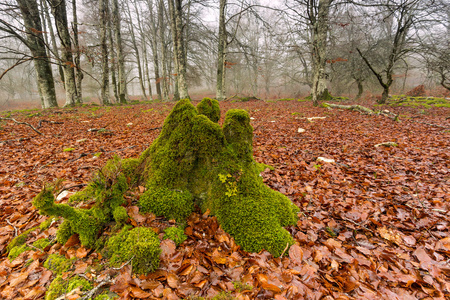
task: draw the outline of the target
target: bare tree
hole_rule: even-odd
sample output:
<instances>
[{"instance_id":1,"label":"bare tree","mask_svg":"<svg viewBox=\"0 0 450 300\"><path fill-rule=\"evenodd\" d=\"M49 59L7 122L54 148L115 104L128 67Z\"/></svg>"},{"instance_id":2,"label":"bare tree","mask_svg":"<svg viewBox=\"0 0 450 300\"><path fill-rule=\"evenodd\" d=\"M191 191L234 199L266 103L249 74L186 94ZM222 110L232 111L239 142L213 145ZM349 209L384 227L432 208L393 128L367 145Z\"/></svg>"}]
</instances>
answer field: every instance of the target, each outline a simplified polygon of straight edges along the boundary
<instances>
[{"instance_id":1,"label":"bare tree","mask_svg":"<svg viewBox=\"0 0 450 300\"><path fill-rule=\"evenodd\" d=\"M182 17L183 13L182 8L182 0L175 0L174 4L173 0L169 0L169 10L175 17L175 24L172 24L172 27L175 28L176 33L175 35L175 40L173 41L174 47L174 52L177 58L177 65L178 69L177 76L178 85L180 97L182 99L189 98L188 89L186 79L186 71L187 65L186 58L183 28Z\"/></svg>"},{"instance_id":2,"label":"bare tree","mask_svg":"<svg viewBox=\"0 0 450 300\"><path fill-rule=\"evenodd\" d=\"M100 100L103 105L109 105L111 104L109 96L109 56L107 38L108 14L108 0L99 0L98 5L99 3L100 23L100 36L101 58L102 71L101 90L101 100Z\"/></svg>"},{"instance_id":3,"label":"bare tree","mask_svg":"<svg viewBox=\"0 0 450 300\"><path fill-rule=\"evenodd\" d=\"M55 20L58 36L60 40L61 46L61 62L63 67L64 75L64 83L66 94L66 99L65 106L74 106L77 102L80 103L82 99L77 99L76 83L75 78L75 70L74 72L75 65L73 61L72 48L72 44L68 26L66 7L66 3L65 0L48 0L51 7L51 10Z\"/></svg>"},{"instance_id":4,"label":"bare tree","mask_svg":"<svg viewBox=\"0 0 450 300\"><path fill-rule=\"evenodd\" d=\"M125 57L123 48L123 44L121 32L121 19L120 15L119 10L118 0L112 0L112 10L111 15L112 19L112 23L114 30L114 36L116 45L117 53L118 61L117 59L118 73L118 85L119 103L127 103L127 97L126 93L127 89L126 84L125 61Z\"/></svg>"},{"instance_id":5,"label":"bare tree","mask_svg":"<svg viewBox=\"0 0 450 300\"><path fill-rule=\"evenodd\" d=\"M37 78L38 89L41 99L41 104L43 108L57 107L58 106L56 98L53 75L50 63L48 57L42 29L42 25L40 17L38 3L34 0L17 0L18 7L19 7L25 29L26 36L25 38L20 34L21 30L15 26L1 19L0 20L0 30L4 31L22 42L31 51L31 58L34 62ZM20 60L19 64L26 60Z\"/></svg>"}]
</instances>

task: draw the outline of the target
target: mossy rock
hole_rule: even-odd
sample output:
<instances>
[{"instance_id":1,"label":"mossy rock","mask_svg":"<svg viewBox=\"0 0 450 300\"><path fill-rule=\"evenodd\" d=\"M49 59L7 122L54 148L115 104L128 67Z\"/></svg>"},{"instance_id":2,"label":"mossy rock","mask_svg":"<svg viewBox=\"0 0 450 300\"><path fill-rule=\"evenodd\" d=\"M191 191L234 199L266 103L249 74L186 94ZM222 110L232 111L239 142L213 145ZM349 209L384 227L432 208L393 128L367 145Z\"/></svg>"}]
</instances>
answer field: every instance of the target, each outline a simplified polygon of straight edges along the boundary
<instances>
[{"instance_id":1,"label":"mossy rock","mask_svg":"<svg viewBox=\"0 0 450 300\"><path fill-rule=\"evenodd\" d=\"M81 277L77 276L73 277L68 280L64 279L63 277L59 275L53 280L48 289L45 296L45 300L53 300L65 294L66 294L75 289L78 288L82 291L88 291L92 289L94 285L87 280Z\"/></svg>"},{"instance_id":2,"label":"mossy rock","mask_svg":"<svg viewBox=\"0 0 450 300\"><path fill-rule=\"evenodd\" d=\"M111 265L119 267L123 263L132 260L131 264L134 272L141 274L146 274L154 271L159 265L159 257L161 250L159 246L160 242L156 233L152 229L144 227L138 227L131 230L127 227L124 227L119 233L109 239L105 248L107 255L110 259Z\"/></svg>"},{"instance_id":3,"label":"mossy rock","mask_svg":"<svg viewBox=\"0 0 450 300\"><path fill-rule=\"evenodd\" d=\"M217 217L224 230L231 234L245 251L256 252L266 249L276 256L280 255L288 244L294 243L292 237L282 226L295 224L298 208L286 197L280 193L272 190L265 185L259 175L261 168L253 159L252 143L253 131L248 113L244 110L236 109L229 110L226 114L223 127L201 114L187 99L179 101L165 121L160 135L150 147L141 155L140 160L145 167L142 177L148 189L141 197L139 203L143 211L148 211L180 222L190 213L194 202L204 211L208 209Z\"/></svg>"}]
</instances>

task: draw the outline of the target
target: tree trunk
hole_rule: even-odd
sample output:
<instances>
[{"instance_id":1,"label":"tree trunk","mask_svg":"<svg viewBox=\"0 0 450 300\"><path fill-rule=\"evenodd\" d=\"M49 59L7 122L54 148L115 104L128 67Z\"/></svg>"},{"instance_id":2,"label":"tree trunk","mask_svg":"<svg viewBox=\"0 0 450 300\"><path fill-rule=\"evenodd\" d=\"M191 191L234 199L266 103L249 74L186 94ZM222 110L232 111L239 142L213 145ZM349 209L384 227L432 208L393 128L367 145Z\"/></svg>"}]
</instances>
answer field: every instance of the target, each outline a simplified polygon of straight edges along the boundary
<instances>
[{"instance_id":1,"label":"tree trunk","mask_svg":"<svg viewBox=\"0 0 450 300\"><path fill-rule=\"evenodd\" d=\"M132 22L130 22L129 26L130 30L132 45L133 50L135 51L136 61L138 69L138 77L142 93L143 96L146 101L147 97L144 84L142 68L139 48L137 42L134 30L134 26ZM126 2L127 4L128 15L130 20L132 20L131 11L128 2Z\"/></svg>"},{"instance_id":2,"label":"tree trunk","mask_svg":"<svg viewBox=\"0 0 450 300\"><path fill-rule=\"evenodd\" d=\"M162 85L163 95L162 101L168 101L169 97L168 80L167 81L168 76L166 60L167 60L167 52L165 43L164 28L164 2L165 1L161 0L159 2L158 9L158 13L159 31L160 29L159 35L161 52L162 66L162 70L163 72L161 81ZM172 0L169 0L170 4Z\"/></svg>"},{"instance_id":3,"label":"tree trunk","mask_svg":"<svg viewBox=\"0 0 450 300\"><path fill-rule=\"evenodd\" d=\"M218 52L217 65L216 88L216 99L220 101L226 99L225 93L224 80L225 74L225 55L227 40L226 34L225 19L225 15L227 0L220 0L219 30L218 43Z\"/></svg>"},{"instance_id":4,"label":"tree trunk","mask_svg":"<svg viewBox=\"0 0 450 300\"><path fill-rule=\"evenodd\" d=\"M125 75L125 57L123 49L123 44L121 34L120 16L119 11L118 0L112 0L112 24L113 22L115 40L117 48L118 66L118 78L119 86L118 84L119 103L127 103L126 73Z\"/></svg>"},{"instance_id":5,"label":"tree trunk","mask_svg":"<svg viewBox=\"0 0 450 300\"><path fill-rule=\"evenodd\" d=\"M317 18L313 24L313 41L312 45L313 49L313 84L311 93L314 106L318 106L319 100L323 100L328 94L326 86L326 75L325 71L326 63L327 41L328 33L328 19L331 2L334 0L319 0Z\"/></svg>"},{"instance_id":6,"label":"tree trunk","mask_svg":"<svg viewBox=\"0 0 450 300\"><path fill-rule=\"evenodd\" d=\"M36 1L30 0L17 0L24 23L27 37L26 42L27 47L30 49L33 59L37 75L37 84L41 99L42 108L58 107L55 90L53 76L50 64L48 58L45 46L38 6Z\"/></svg>"},{"instance_id":7,"label":"tree trunk","mask_svg":"<svg viewBox=\"0 0 450 300\"><path fill-rule=\"evenodd\" d=\"M61 82L62 82L64 86L65 79L64 78L64 73L62 65L61 60L56 42L56 40L52 24L48 7L47 2L46 0L41 0L43 3L44 10L49 30L50 38L52 47L51 51L49 47L48 51L49 49L53 54L56 59Z\"/></svg>"},{"instance_id":8,"label":"tree trunk","mask_svg":"<svg viewBox=\"0 0 450 300\"><path fill-rule=\"evenodd\" d=\"M364 91L363 82L360 78L357 78L356 81L358 89L358 92L355 98L355 100L356 100L360 99Z\"/></svg>"},{"instance_id":9,"label":"tree trunk","mask_svg":"<svg viewBox=\"0 0 450 300\"><path fill-rule=\"evenodd\" d=\"M114 49L114 45L112 29L111 18L108 18L108 38L110 46L111 60L111 66L110 70L111 76L111 82L115 100L116 103L120 103L120 100L119 96L117 78L116 80L117 64L116 55Z\"/></svg>"},{"instance_id":10,"label":"tree trunk","mask_svg":"<svg viewBox=\"0 0 450 300\"><path fill-rule=\"evenodd\" d=\"M173 44L174 42L173 49L174 73L175 79L173 100L176 101L180 100L179 89L178 78L179 68L178 63L178 59L176 54L176 50L178 46L178 40L177 36L175 16L173 8L170 8L169 11L171 19L170 23L172 38ZM169 4L170 5L169 7L173 7Z\"/></svg>"},{"instance_id":11,"label":"tree trunk","mask_svg":"<svg viewBox=\"0 0 450 300\"><path fill-rule=\"evenodd\" d=\"M81 51L79 43L78 32L78 24L77 11L76 0L72 0L73 22L72 28L74 36L74 44L75 54L74 61L76 69L75 68L76 74L76 99L79 104L83 103L82 92L82 81L84 77L83 73L81 69Z\"/></svg>"},{"instance_id":12,"label":"tree trunk","mask_svg":"<svg viewBox=\"0 0 450 300\"><path fill-rule=\"evenodd\" d=\"M175 22L174 27L176 31L176 40L173 41L174 47L174 54L177 58L178 71L177 73L178 87L181 99L189 99L189 97L186 79L186 73L187 65L185 52L184 47L184 37L182 19L182 0L175 0L174 4L173 0L169 0L169 8L172 10L175 17Z\"/></svg>"},{"instance_id":13,"label":"tree trunk","mask_svg":"<svg viewBox=\"0 0 450 300\"><path fill-rule=\"evenodd\" d=\"M52 14L54 15L57 31L61 44L61 57L63 68L65 81L64 81L66 96L66 101L64 106L74 106L78 102L77 99L75 73L74 71L75 65L73 61L72 48L71 38L69 33L65 0L49 0L51 7Z\"/></svg>"},{"instance_id":14,"label":"tree trunk","mask_svg":"<svg viewBox=\"0 0 450 300\"><path fill-rule=\"evenodd\" d=\"M100 25L100 40L101 52L102 70L101 93L101 101L100 99L102 105L109 105L111 104L109 96L109 59L107 39L108 12L108 0L99 0Z\"/></svg>"},{"instance_id":15,"label":"tree trunk","mask_svg":"<svg viewBox=\"0 0 450 300\"><path fill-rule=\"evenodd\" d=\"M158 37L157 39L158 34L156 26L156 21L154 17L153 10L153 2L152 0L148 0L149 13L150 21L150 25L152 33L152 37L150 40L150 44L153 56L154 73L155 77L155 82L156 90L158 97L159 100L162 100L162 97L159 68L158 51Z\"/></svg>"}]
</instances>

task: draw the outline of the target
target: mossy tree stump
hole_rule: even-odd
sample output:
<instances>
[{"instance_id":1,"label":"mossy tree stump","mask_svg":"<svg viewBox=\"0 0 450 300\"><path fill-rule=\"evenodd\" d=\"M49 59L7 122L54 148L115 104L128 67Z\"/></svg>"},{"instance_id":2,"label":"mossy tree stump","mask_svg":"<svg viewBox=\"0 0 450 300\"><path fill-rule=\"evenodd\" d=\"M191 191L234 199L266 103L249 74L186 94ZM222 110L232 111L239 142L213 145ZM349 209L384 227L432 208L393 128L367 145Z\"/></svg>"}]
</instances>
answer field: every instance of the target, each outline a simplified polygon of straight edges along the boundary
<instances>
[{"instance_id":1,"label":"mossy tree stump","mask_svg":"<svg viewBox=\"0 0 450 300\"><path fill-rule=\"evenodd\" d=\"M236 243L248 252L258 252L265 248L275 256L281 255L286 246L293 244L293 239L283 226L292 225L296 222L298 209L287 197L265 185L260 175L260 168L253 158L252 144L253 130L248 113L244 110L234 109L227 111L222 128L217 122L220 118L220 109L217 101L205 98L195 108L188 99L179 101L166 119L159 137L152 144L138 159L112 160L97 174L87 188L71 197L73 201L94 199L96 204L88 210L76 209L64 204L55 204L50 189L44 189L35 199L33 203L43 214L59 216L65 218L61 231L62 242L70 233L79 233L82 244L91 247L102 228L113 221L121 225L125 222L123 194L129 187L137 184L145 185L146 191L140 196L139 205L142 212L152 212L157 215L183 223L197 205L203 211L209 210L211 214L216 216L223 229L234 237ZM80 219L84 225L89 223L89 229L82 226Z\"/></svg>"}]
</instances>

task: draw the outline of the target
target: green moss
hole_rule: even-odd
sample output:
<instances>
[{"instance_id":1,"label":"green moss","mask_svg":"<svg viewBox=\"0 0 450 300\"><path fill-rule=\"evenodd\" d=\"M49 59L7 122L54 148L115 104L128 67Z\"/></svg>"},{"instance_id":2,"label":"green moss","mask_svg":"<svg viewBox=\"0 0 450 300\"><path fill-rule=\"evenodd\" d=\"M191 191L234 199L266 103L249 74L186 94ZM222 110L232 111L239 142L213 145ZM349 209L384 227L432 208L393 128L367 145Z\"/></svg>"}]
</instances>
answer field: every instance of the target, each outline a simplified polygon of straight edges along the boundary
<instances>
[{"instance_id":1,"label":"green moss","mask_svg":"<svg viewBox=\"0 0 450 300\"><path fill-rule=\"evenodd\" d=\"M61 296L68 293L76 288L80 288L81 291L88 291L92 289L93 285L87 280L81 277L77 276L73 277L68 281L61 276L57 276L52 282L49 287L47 291L45 296L45 300L52 300L56 299Z\"/></svg>"},{"instance_id":2,"label":"green moss","mask_svg":"<svg viewBox=\"0 0 450 300\"><path fill-rule=\"evenodd\" d=\"M106 247L107 254L110 258L110 263L114 266L118 266L132 259L132 265L133 271L140 274L144 274L152 272L159 267L159 256L161 252L159 245L159 240L157 235L152 229L144 227L138 227L131 230L127 227L126 227L119 232L119 233L108 240Z\"/></svg>"},{"instance_id":3,"label":"green moss","mask_svg":"<svg viewBox=\"0 0 450 300\"><path fill-rule=\"evenodd\" d=\"M189 216L193 209L193 195L188 191L171 190L164 187L154 187L146 191L140 198L140 205L143 212L151 212L159 216L163 216L169 219L174 219L179 222L182 222Z\"/></svg>"},{"instance_id":4,"label":"green moss","mask_svg":"<svg viewBox=\"0 0 450 300\"><path fill-rule=\"evenodd\" d=\"M48 229L51 226L52 222L56 221L58 219L54 217L50 217L48 218L43 222L39 225L39 227L40 231L44 231Z\"/></svg>"},{"instance_id":5,"label":"green moss","mask_svg":"<svg viewBox=\"0 0 450 300\"><path fill-rule=\"evenodd\" d=\"M18 257L20 254L26 251L30 250L32 249L25 244L21 244L23 245L13 247L9 252L8 257L9 260L11 261Z\"/></svg>"},{"instance_id":6,"label":"green moss","mask_svg":"<svg viewBox=\"0 0 450 300\"><path fill-rule=\"evenodd\" d=\"M208 98L203 98L203 99L197 106L197 110L199 114L207 116L210 120L216 123L220 120L220 110L219 103L217 100Z\"/></svg>"},{"instance_id":7,"label":"green moss","mask_svg":"<svg viewBox=\"0 0 450 300\"><path fill-rule=\"evenodd\" d=\"M68 202L91 201L95 201L95 205L89 209L82 209L74 208L66 204L55 204L53 192L54 188L52 185L48 185L33 199L33 205L43 214L50 216L57 216L65 219L58 233L57 238L58 242L63 244L74 233L78 234L82 245L90 248L95 246L99 234L107 223L114 220L113 214L116 208L124 203L123 195L128 188L127 179L122 171L121 159L117 156L107 162L105 166L98 172L94 175L93 179L85 189L77 193L70 198Z\"/></svg>"},{"instance_id":8,"label":"green moss","mask_svg":"<svg viewBox=\"0 0 450 300\"><path fill-rule=\"evenodd\" d=\"M119 298L119 296L113 293L108 291L104 291L99 295L94 298L94 300L113 300Z\"/></svg>"},{"instance_id":9,"label":"green moss","mask_svg":"<svg viewBox=\"0 0 450 300\"><path fill-rule=\"evenodd\" d=\"M30 233L36 229L36 227L34 228L32 228L24 232L16 237L8 244L7 248L6 248L8 252L12 250L13 248L24 245Z\"/></svg>"},{"instance_id":10,"label":"green moss","mask_svg":"<svg viewBox=\"0 0 450 300\"><path fill-rule=\"evenodd\" d=\"M56 253L50 255L44 263L44 267L52 271L56 274L60 274L67 271L72 265L72 263L74 259L68 259L63 256Z\"/></svg>"},{"instance_id":11,"label":"green moss","mask_svg":"<svg viewBox=\"0 0 450 300\"><path fill-rule=\"evenodd\" d=\"M46 238L43 238L36 240L32 245L37 248L42 250L47 247L47 246L51 244L51 242Z\"/></svg>"},{"instance_id":12,"label":"green moss","mask_svg":"<svg viewBox=\"0 0 450 300\"><path fill-rule=\"evenodd\" d=\"M117 206L113 213L114 220L119 224L125 224L129 219L129 217L126 210L123 206Z\"/></svg>"},{"instance_id":13,"label":"green moss","mask_svg":"<svg viewBox=\"0 0 450 300\"><path fill-rule=\"evenodd\" d=\"M139 163L139 159L133 158L128 158L130 159L125 159L121 161L121 165L122 171L124 175L127 179L128 183L131 185L137 182L139 178L138 178L136 170L137 170Z\"/></svg>"},{"instance_id":14,"label":"green moss","mask_svg":"<svg viewBox=\"0 0 450 300\"><path fill-rule=\"evenodd\" d=\"M188 237L184 234L184 230L180 228L176 227L169 227L164 230L165 233L163 239L170 239L175 242L175 243L177 246L184 242L187 238Z\"/></svg>"},{"instance_id":15,"label":"green moss","mask_svg":"<svg viewBox=\"0 0 450 300\"><path fill-rule=\"evenodd\" d=\"M287 197L265 186L259 174L261 169L252 158L252 129L249 116L245 110L233 109L226 113L223 128L198 113L193 105L188 100L180 100L167 118L159 137L141 156L140 160L146 167L143 178L147 181L148 191L141 196L139 203L143 211L151 211L157 214L180 221L188 215L192 206L192 198L203 211L209 209L218 219L223 228L234 237L237 243L246 251L257 252L266 249L276 256L280 255L288 244L293 244L293 239L282 226L295 224L298 209Z\"/></svg>"},{"instance_id":16,"label":"green moss","mask_svg":"<svg viewBox=\"0 0 450 300\"><path fill-rule=\"evenodd\" d=\"M66 148L62 151L65 152L70 152L76 149L72 148Z\"/></svg>"},{"instance_id":17,"label":"green moss","mask_svg":"<svg viewBox=\"0 0 450 300\"><path fill-rule=\"evenodd\" d=\"M227 292L223 291L221 292L215 296L210 299L212 300L235 300L236 298L232 296L230 292Z\"/></svg>"},{"instance_id":18,"label":"green moss","mask_svg":"<svg viewBox=\"0 0 450 300\"><path fill-rule=\"evenodd\" d=\"M293 98L282 98L280 99L275 100L277 101L292 101L296 99Z\"/></svg>"},{"instance_id":19,"label":"green moss","mask_svg":"<svg viewBox=\"0 0 450 300\"><path fill-rule=\"evenodd\" d=\"M72 231L71 222L68 220L64 220L60 226L59 227L56 235L56 239L58 243L64 245L67 241L74 233L73 229Z\"/></svg>"},{"instance_id":20,"label":"green moss","mask_svg":"<svg viewBox=\"0 0 450 300\"><path fill-rule=\"evenodd\" d=\"M261 163L256 163L256 167L258 172L260 173L266 170L267 168L272 171L276 169L272 166Z\"/></svg>"},{"instance_id":21,"label":"green moss","mask_svg":"<svg viewBox=\"0 0 450 300\"><path fill-rule=\"evenodd\" d=\"M254 287L249 284L243 283L240 281L234 281L233 284L234 287L237 292L248 291L246 290L251 291L253 289L253 288Z\"/></svg>"},{"instance_id":22,"label":"green moss","mask_svg":"<svg viewBox=\"0 0 450 300\"><path fill-rule=\"evenodd\" d=\"M440 104L436 104L433 106L438 107L445 107L450 108L450 103L442 103Z\"/></svg>"}]
</instances>

